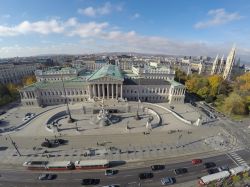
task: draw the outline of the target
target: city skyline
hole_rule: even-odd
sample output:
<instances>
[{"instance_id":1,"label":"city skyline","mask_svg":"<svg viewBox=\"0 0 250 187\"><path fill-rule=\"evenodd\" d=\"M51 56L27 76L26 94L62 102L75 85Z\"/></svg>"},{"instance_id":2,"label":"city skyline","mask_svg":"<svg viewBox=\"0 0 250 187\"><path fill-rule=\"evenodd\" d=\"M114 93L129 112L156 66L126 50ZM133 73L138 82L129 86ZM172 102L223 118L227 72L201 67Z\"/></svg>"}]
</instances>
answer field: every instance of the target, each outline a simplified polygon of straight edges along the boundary
<instances>
[{"instance_id":1,"label":"city skyline","mask_svg":"<svg viewBox=\"0 0 250 187\"><path fill-rule=\"evenodd\" d=\"M155 3L148 1L142 3L130 1L100 1L76 0L71 2L54 0L53 2L48 1L38 2L27 0L20 2L15 0L0 2L0 58L19 56L29 56L45 54L77 54L107 52L129 52L150 53L172 55L199 55L216 56L217 53L227 55L233 44L236 44L237 52L237 56L246 61L250 61L250 45L246 42L250 39L249 30L249 15L248 11L250 4L246 0L234 1L205 1L201 2L196 0L188 1L159 1Z\"/></svg>"}]
</instances>

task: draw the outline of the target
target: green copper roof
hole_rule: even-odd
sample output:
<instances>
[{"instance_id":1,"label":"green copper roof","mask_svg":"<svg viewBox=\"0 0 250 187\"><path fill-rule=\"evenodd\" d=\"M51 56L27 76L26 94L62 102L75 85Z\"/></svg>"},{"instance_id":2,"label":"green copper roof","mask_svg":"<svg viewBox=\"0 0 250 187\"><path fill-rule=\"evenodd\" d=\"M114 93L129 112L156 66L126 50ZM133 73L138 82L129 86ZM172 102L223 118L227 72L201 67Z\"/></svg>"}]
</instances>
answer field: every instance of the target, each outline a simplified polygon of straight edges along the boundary
<instances>
[{"instance_id":1,"label":"green copper roof","mask_svg":"<svg viewBox=\"0 0 250 187\"><path fill-rule=\"evenodd\" d=\"M177 86L175 87L179 86L183 86L184 88L184 85L176 81L172 80L170 81L168 82L170 82L172 86Z\"/></svg>"},{"instance_id":2,"label":"green copper roof","mask_svg":"<svg viewBox=\"0 0 250 187\"><path fill-rule=\"evenodd\" d=\"M58 89L63 88L63 85L61 81L54 82L50 82L42 81L41 82L37 82L31 85L25 87L21 89L25 91L32 91L38 89L49 89L47 88L54 89ZM76 77L76 78L69 80L64 80L64 84L65 88L80 88L82 86L87 85L87 82L80 77Z\"/></svg>"},{"instance_id":3,"label":"green copper roof","mask_svg":"<svg viewBox=\"0 0 250 187\"><path fill-rule=\"evenodd\" d=\"M88 79L89 80L94 80L99 79L106 76L119 80L123 81L124 79L124 78L119 68L115 65L108 64L104 66L100 69L94 72Z\"/></svg>"}]
</instances>

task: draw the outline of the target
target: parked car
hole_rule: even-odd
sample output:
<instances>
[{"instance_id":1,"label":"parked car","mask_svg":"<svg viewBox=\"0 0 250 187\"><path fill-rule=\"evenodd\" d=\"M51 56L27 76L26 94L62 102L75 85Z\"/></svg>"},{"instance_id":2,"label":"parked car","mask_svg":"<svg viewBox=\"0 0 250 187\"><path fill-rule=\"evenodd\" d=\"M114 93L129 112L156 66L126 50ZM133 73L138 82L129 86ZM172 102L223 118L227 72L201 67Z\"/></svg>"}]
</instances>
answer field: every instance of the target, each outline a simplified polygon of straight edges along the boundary
<instances>
[{"instance_id":1,"label":"parked car","mask_svg":"<svg viewBox=\"0 0 250 187\"><path fill-rule=\"evenodd\" d=\"M175 169L174 172L177 176L178 175L184 174L188 172L187 168L177 168L179 169Z\"/></svg>"},{"instance_id":2,"label":"parked car","mask_svg":"<svg viewBox=\"0 0 250 187\"><path fill-rule=\"evenodd\" d=\"M153 178L153 173L141 173L140 172L139 177L140 180L144 179Z\"/></svg>"},{"instance_id":3,"label":"parked car","mask_svg":"<svg viewBox=\"0 0 250 187\"><path fill-rule=\"evenodd\" d=\"M165 169L165 165L152 165L151 167L152 171L162 170Z\"/></svg>"},{"instance_id":4,"label":"parked car","mask_svg":"<svg viewBox=\"0 0 250 187\"><path fill-rule=\"evenodd\" d=\"M207 170L208 174L212 174L220 172L221 171L217 168L211 168L213 169L209 169Z\"/></svg>"},{"instance_id":5,"label":"parked car","mask_svg":"<svg viewBox=\"0 0 250 187\"><path fill-rule=\"evenodd\" d=\"M101 186L104 187L120 187L120 185L118 184L110 184L112 185Z\"/></svg>"},{"instance_id":6,"label":"parked car","mask_svg":"<svg viewBox=\"0 0 250 187\"><path fill-rule=\"evenodd\" d=\"M83 185L98 185L100 183L100 179L93 179L87 178L89 179L83 179L81 183Z\"/></svg>"},{"instance_id":7,"label":"parked car","mask_svg":"<svg viewBox=\"0 0 250 187\"><path fill-rule=\"evenodd\" d=\"M161 184L164 185L171 185L175 183L172 177L166 177L161 179Z\"/></svg>"},{"instance_id":8,"label":"parked car","mask_svg":"<svg viewBox=\"0 0 250 187\"><path fill-rule=\"evenodd\" d=\"M229 171L229 166L225 165L223 166L218 167L219 171Z\"/></svg>"},{"instance_id":9,"label":"parked car","mask_svg":"<svg viewBox=\"0 0 250 187\"><path fill-rule=\"evenodd\" d=\"M56 174L44 173L40 175L39 175L38 179L41 180L52 180L56 178L58 176Z\"/></svg>"},{"instance_id":10,"label":"parked car","mask_svg":"<svg viewBox=\"0 0 250 187\"><path fill-rule=\"evenodd\" d=\"M0 111L0 115L2 115L6 113L6 111Z\"/></svg>"},{"instance_id":11,"label":"parked car","mask_svg":"<svg viewBox=\"0 0 250 187\"><path fill-rule=\"evenodd\" d=\"M107 169L109 170L105 170L105 175L108 176L114 175L118 173L118 170L117 170Z\"/></svg>"},{"instance_id":12,"label":"parked car","mask_svg":"<svg viewBox=\"0 0 250 187\"><path fill-rule=\"evenodd\" d=\"M201 159L193 159L192 162L193 166L194 165L202 163L202 160Z\"/></svg>"},{"instance_id":13,"label":"parked car","mask_svg":"<svg viewBox=\"0 0 250 187\"><path fill-rule=\"evenodd\" d=\"M208 169L209 168L215 167L217 165L213 162L208 162L204 163L204 168Z\"/></svg>"}]
</instances>

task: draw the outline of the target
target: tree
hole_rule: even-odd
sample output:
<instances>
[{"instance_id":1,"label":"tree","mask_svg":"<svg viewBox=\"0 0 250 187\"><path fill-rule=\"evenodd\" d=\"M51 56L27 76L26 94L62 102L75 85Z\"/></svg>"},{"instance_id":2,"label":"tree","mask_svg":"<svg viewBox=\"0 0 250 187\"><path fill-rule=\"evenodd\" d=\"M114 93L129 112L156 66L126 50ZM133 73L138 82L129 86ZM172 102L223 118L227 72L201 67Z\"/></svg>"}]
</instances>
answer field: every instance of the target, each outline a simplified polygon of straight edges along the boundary
<instances>
[{"instance_id":1,"label":"tree","mask_svg":"<svg viewBox=\"0 0 250 187\"><path fill-rule=\"evenodd\" d=\"M187 80L187 76L185 72L180 70L181 69L175 69L175 79L174 77L175 81L181 82L179 83L185 84L186 80Z\"/></svg>"},{"instance_id":2,"label":"tree","mask_svg":"<svg viewBox=\"0 0 250 187\"><path fill-rule=\"evenodd\" d=\"M248 72L236 78L236 88L240 90L240 91L249 92L250 92L250 72Z\"/></svg>"},{"instance_id":3,"label":"tree","mask_svg":"<svg viewBox=\"0 0 250 187\"><path fill-rule=\"evenodd\" d=\"M218 93L223 80L223 78L219 75L211 75L213 76L209 76L208 79L210 87L209 95L214 96L216 96Z\"/></svg>"},{"instance_id":4,"label":"tree","mask_svg":"<svg viewBox=\"0 0 250 187\"><path fill-rule=\"evenodd\" d=\"M35 83L37 81L35 76L33 75L29 76L27 76L23 78L23 85L27 86L28 85Z\"/></svg>"},{"instance_id":5,"label":"tree","mask_svg":"<svg viewBox=\"0 0 250 187\"><path fill-rule=\"evenodd\" d=\"M1 82L0 84L0 98L6 95L10 95L10 93L6 85L3 85Z\"/></svg>"},{"instance_id":6,"label":"tree","mask_svg":"<svg viewBox=\"0 0 250 187\"><path fill-rule=\"evenodd\" d=\"M197 94L203 98L206 98L208 96L209 92L209 88L205 86L206 87L202 87L202 88L198 90Z\"/></svg>"},{"instance_id":7,"label":"tree","mask_svg":"<svg viewBox=\"0 0 250 187\"><path fill-rule=\"evenodd\" d=\"M233 92L225 99L223 107L226 113L231 114L241 115L245 115L249 114L249 110L247 104L243 98L235 92Z\"/></svg>"}]
</instances>

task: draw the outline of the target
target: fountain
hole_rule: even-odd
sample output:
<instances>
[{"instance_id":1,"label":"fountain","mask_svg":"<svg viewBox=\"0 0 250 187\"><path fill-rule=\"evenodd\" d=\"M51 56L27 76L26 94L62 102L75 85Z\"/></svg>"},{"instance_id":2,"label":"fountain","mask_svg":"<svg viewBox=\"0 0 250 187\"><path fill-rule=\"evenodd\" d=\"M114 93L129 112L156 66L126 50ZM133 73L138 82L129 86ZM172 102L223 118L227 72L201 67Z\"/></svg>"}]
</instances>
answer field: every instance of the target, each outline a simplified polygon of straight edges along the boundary
<instances>
[{"instance_id":1,"label":"fountain","mask_svg":"<svg viewBox=\"0 0 250 187\"><path fill-rule=\"evenodd\" d=\"M99 127L107 126L118 122L119 121L119 117L111 115L108 110L107 111L104 107L104 100L102 100L101 104L101 108L97 116L97 122L95 122L101 126Z\"/></svg>"}]
</instances>

